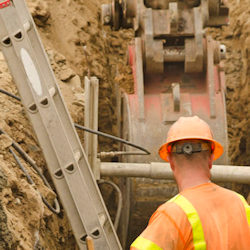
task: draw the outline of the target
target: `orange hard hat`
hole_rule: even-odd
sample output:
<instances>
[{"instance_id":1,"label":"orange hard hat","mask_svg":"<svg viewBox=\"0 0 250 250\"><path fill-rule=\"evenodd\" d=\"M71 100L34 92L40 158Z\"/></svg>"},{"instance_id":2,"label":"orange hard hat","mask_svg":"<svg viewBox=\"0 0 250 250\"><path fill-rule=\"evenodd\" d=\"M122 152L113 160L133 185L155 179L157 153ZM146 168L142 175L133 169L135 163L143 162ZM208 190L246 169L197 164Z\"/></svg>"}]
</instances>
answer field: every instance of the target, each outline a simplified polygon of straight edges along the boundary
<instances>
[{"instance_id":1,"label":"orange hard hat","mask_svg":"<svg viewBox=\"0 0 250 250\"><path fill-rule=\"evenodd\" d=\"M195 139L208 141L212 142L212 146L214 158L212 159L214 160L218 159L223 153L223 146L218 142L213 139L213 135L211 130L208 124L197 116L192 116L194 117L180 117L170 128L167 135L167 139L166 143L161 146L159 150L159 154L162 159L168 162L168 154L170 151L168 146L172 143L177 141Z\"/></svg>"}]
</instances>

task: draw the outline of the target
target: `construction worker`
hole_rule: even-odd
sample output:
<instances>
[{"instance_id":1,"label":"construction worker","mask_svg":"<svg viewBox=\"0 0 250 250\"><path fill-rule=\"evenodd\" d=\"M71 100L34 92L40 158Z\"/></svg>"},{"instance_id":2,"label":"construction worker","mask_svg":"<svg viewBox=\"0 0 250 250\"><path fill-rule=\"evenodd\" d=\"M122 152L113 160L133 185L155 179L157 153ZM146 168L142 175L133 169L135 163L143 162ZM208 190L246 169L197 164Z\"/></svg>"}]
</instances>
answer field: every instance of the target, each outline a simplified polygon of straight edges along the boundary
<instances>
[{"instance_id":1,"label":"construction worker","mask_svg":"<svg viewBox=\"0 0 250 250\"><path fill-rule=\"evenodd\" d=\"M147 227L137 239L132 244L130 250L153 250L192 249L199 250L227 250L231 249L246 250L250 250L250 207L244 198L239 194L221 187L215 184L210 181L211 174L212 162L220 157L223 152L223 148L220 143L214 140L212 133L207 123L195 115L194 117L181 117L178 121L173 124L168 133L166 143L160 147L159 154L162 159L169 162L179 189L179 194L159 207L152 216Z\"/></svg>"}]
</instances>

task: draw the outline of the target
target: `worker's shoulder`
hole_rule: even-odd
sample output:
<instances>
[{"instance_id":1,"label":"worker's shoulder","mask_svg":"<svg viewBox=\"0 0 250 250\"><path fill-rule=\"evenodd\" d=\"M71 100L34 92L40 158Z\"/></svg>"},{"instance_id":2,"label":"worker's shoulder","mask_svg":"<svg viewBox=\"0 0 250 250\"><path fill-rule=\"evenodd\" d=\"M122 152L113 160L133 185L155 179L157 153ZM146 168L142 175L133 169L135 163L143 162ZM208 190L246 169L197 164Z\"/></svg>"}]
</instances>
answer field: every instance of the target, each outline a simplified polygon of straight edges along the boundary
<instances>
[{"instance_id":1,"label":"worker's shoulder","mask_svg":"<svg viewBox=\"0 0 250 250\"><path fill-rule=\"evenodd\" d=\"M229 190L225 188L223 188L225 195L226 193L229 201L230 199L232 205L232 202L237 203L239 203L245 206L246 207L250 208L250 207L247 201L244 196L240 194L235 191ZM239 202L236 202L237 201Z\"/></svg>"},{"instance_id":2,"label":"worker's shoulder","mask_svg":"<svg viewBox=\"0 0 250 250\"><path fill-rule=\"evenodd\" d=\"M171 215L171 217L178 216L182 215L183 213L182 209L180 209L180 208L176 203L172 202L171 201L171 200L167 201L165 203L158 207L159 208L155 211L158 213L166 215Z\"/></svg>"},{"instance_id":3,"label":"worker's shoulder","mask_svg":"<svg viewBox=\"0 0 250 250\"><path fill-rule=\"evenodd\" d=\"M158 208L151 217L149 223L150 224L159 222L160 223L167 223L168 226L172 225L173 226L178 228L178 231L181 224L182 225L186 227L188 225L188 221L186 216L184 212L177 204L173 202L168 201L166 202L160 206Z\"/></svg>"},{"instance_id":4,"label":"worker's shoulder","mask_svg":"<svg viewBox=\"0 0 250 250\"><path fill-rule=\"evenodd\" d=\"M223 195L225 195L230 198L234 199L237 198L235 199L242 198L240 199L244 198L243 199L245 198L240 194L235 191L229 189L224 187L219 186L213 183L212 185L215 189L215 191L223 193Z\"/></svg>"},{"instance_id":5,"label":"worker's shoulder","mask_svg":"<svg viewBox=\"0 0 250 250\"><path fill-rule=\"evenodd\" d=\"M206 183L190 188L186 189L179 194L183 195L183 196L188 198L194 196L197 198L198 197L203 196L204 198L210 196L215 196L222 195L228 197L234 198L240 195L234 191L228 189L220 186L214 183L208 182L210 183Z\"/></svg>"},{"instance_id":6,"label":"worker's shoulder","mask_svg":"<svg viewBox=\"0 0 250 250\"><path fill-rule=\"evenodd\" d=\"M242 203L243 200L245 200L243 196L236 192L227 188L218 185L213 183L209 183L209 184L201 186L196 189L192 190L188 190L182 194L191 201L191 202L197 200L198 197L200 199L199 200L208 202L208 201L212 202L212 201L216 200L217 203L219 200L225 204L230 204L235 203L237 204Z\"/></svg>"}]
</instances>

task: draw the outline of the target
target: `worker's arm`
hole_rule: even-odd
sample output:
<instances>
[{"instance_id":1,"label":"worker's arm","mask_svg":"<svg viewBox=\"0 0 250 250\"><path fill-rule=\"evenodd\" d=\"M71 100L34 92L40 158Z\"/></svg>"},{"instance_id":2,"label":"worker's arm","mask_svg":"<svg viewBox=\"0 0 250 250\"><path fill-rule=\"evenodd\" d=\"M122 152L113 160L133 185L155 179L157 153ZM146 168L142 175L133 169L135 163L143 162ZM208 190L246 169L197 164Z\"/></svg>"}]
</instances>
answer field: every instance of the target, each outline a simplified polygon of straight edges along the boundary
<instances>
[{"instance_id":1,"label":"worker's arm","mask_svg":"<svg viewBox=\"0 0 250 250\"><path fill-rule=\"evenodd\" d=\"M139 236L132 244L130 248L130 250L163 250L162 248L152 241L149 240L141 236Z\"/></svg>"},{"instance_id":2,"label":"worker's arm","mask_svg":"<svg viewBox=\"0 0 250 250\"><path fill-rule=\"evenodd\" d=\"M166 222L164 217L159 213L156 211L152 216L147 227L142 233L132 244L130 250L163 250L162 246L161 245L162 243L157 239L162 228L164 222L165 223Z\"/></svg>"},{"instance_id":3,"label":"worker's arm","mask_svg":"<svg viewBox=\"0 0 250 250\"><path fill-rule=\"evenodd\" d=\"M146 229L142 233L132 244L130 250L163 250L182 249L186 243L186 239L185 241L183 234L177 225L178 225L173 217L172 217L167 213L166 209L162 209L160 208L153 214ZM174 217L180 211L174 211ZM185 222L184 225L185 227Z\"/></svg>"}]
</instances>

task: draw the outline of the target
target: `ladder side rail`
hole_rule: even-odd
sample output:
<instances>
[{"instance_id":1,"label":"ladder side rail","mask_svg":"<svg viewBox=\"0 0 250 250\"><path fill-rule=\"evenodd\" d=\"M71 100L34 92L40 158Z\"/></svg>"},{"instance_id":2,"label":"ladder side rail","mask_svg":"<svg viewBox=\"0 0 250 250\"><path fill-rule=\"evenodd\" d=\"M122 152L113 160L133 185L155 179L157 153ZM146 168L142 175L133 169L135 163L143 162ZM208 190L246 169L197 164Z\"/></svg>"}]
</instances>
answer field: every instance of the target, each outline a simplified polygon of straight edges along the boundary
<instances>
[{"instance_id":1,"label":"ladder side rail","mask_svg":"<svg viewBox=\"0 0 250 250\"><path fill-rule=\"evenodd\" d=\"M28 31L30 39L30 41L33 41L32 46L36 53L39 65L48 65L48 67L40 66L41 74L46 78L45 83L48 87L49 90L54 87L59 94L54 96L54 100L57 106L58 111L60 114L65 113L65 117L63 114L61 117L63 123L67 131L67 135L70 141L73 146L73 152L79 152L79 146L81 143L77 134L72 124L71 118L67 109L64 104L61 106L60 102L64 103L63 98L60 92L60 90L57 86L55 78L48 59L45 53L40 39L38 35L37 36L37 31L34 23L25 5L25 0L14 0L16 7L20 9L20 13L24 13L18 17L24 22L28 19L32 24L32 28ZM91 195L94 200L95 198L96 208L99 213L103 213L103 209L108 213L104 204L103 200L100 202L99 196L101 196L99 189L95 181L89 180L87 178L88 185L90 188ZM89 172L92 173L90 168L82 168L81 166L81 170L84 176L89 175ZM82 166L87 160L78 165ZM84 150L81 150L85 156L86 157ZM71 119L64 119L68 116Z\"/></svg>"}]
</instances>

